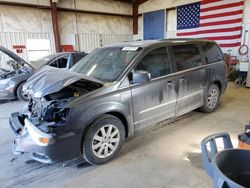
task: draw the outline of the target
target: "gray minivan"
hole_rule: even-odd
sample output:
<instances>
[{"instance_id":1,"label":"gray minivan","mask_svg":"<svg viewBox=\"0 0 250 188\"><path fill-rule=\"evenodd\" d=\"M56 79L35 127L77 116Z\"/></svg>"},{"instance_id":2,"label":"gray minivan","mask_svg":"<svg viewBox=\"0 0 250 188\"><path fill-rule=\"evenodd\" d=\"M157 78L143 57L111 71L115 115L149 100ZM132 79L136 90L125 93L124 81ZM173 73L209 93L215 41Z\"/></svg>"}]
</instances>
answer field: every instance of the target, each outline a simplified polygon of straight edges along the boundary
<instances>
[{"instance_id":1,"label":"gray minivan","mask_svg":"<svg viewBox=\"0 0 250 188\"><path fill-rule=\"evenodd\" d=\"M102 164L111 160L119 151L126 138L133 136L135 132L156 124L167 119L175 118L198 108L205 112L214 112L218 106L220 96L226 90L227 82L224 57L218 45L213 41L194 39L170 39L166 40L159 40L131 42L113 45L97 49L85 57L68 71L49 67L45 67L31 77L24 86L24 90L31 98L28 105L19 112L11 114L10 124L16 136L14 143L13 150L15 154L30 153L31 158L44 163L51 163L81 156L92 164Z\"/></svg>"}]
</instances>

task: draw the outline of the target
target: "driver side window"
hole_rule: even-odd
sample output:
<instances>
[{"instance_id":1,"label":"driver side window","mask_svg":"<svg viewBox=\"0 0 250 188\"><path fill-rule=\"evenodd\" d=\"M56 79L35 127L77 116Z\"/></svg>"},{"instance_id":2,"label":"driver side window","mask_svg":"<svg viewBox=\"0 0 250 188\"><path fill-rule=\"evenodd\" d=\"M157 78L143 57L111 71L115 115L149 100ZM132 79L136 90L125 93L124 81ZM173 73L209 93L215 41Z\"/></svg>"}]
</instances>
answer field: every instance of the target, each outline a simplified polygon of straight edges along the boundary
<instances>
[{"instance_id":1,"label":"driver side window","mask_svg":"<svg viewBox=\"0 0 250 188\"><path fill-rule=\"evenodd\" d=\"M69 56L66 56L59 58L54 61L51 63L50 62L50 66L58 68L67 68L67 64Z\"/></svg>"},{"instance_id":2,"label":"driver side window","mask_svg":"<svg viewBox=\"0 0 250 188\"><path fill-rule=\"evenodd\" d=\"M147 54L135 68L135 71L141 70L148 71L151 75L151 79L167 75L168 73L169 75L171 71L170 66L168 55L165 47L161 47L163 48L160 48L153 50Z\"/></svg>"}]
</instances>

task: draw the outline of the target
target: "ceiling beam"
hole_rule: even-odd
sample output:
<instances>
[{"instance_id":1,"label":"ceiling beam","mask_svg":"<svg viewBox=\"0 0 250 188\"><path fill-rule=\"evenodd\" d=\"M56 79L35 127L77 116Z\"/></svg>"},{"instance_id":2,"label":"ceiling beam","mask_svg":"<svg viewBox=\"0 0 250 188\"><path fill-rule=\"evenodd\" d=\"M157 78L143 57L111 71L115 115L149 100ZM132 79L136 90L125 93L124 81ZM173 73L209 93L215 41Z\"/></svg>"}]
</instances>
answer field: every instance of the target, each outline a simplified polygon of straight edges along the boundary
<instances>
[{"instance_id":1,"label":"ceiling beam","mask_svg":"<svg viewBox=\"0 0 250 188\"><path fill-rule=\"evenodd\" d=\"M127 14L111 13L104 12L92 11L82 10L78 9L66 8L61 7L57 7L57 10L60 11L72 12L81 13L95 14L111 16L118 16L131 18L132 16L133 15ZM0 5L14 6L28 8L46 9L51 9L51 6L41 5L32 4L24 3L15 2L5 1L0 1Z\"/></svg>"},{"instance_id":2,"label":"ceiling beam","mask_svg":"<svg viewBox=\"0 0 250 188\"><path fill-rule=\"evenodd\" d=\"M71 12L82 13L95 14L102 15L113 16L126 17L130 18L133 16L129 14L112 13L103 12L93 11L84 10L76 9L68 8L58 7L57 9L60 11Z\"/></svg>"},{"instance_id":3,"label":"ceiling beam","mask_svg":"<svg viewBox=\"0 0 250 188\"><path fill-rule=\"evenodd\" d=\"M44 9L48 9L52 8L50 6L42 5L31 4L25 3L14 2L6 1L0 1L0 5L4 5L15 6L21 7L34 8Z\"/></svg>"},{"instance_id":4,"label":"ceiling beam","mask_svg":"<svg viewBox=\"0 0 250 188\"><path fill-rule=\"evenodd\" d=\"M132 3L138 5L142 4L148 1L149 0L132 0Z\"/></svg>"}]
</instances>

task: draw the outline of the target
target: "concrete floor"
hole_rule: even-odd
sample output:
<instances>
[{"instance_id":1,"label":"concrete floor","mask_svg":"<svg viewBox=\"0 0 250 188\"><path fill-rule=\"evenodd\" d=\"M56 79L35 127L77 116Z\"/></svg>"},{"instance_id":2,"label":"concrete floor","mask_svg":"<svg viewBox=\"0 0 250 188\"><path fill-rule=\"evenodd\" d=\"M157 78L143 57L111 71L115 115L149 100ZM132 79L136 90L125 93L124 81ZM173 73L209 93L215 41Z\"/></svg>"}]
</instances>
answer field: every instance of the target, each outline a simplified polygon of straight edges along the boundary
<instances>
[{"instance_id":1,"label":"concrete floor","mask_svg":"<svg viewBox=\"0 0 250 188\"><path fill-rule=\"evenodd\" d=\"M237 144L237 134L244 131L244 125L250 121L250 89L238 87L237 89L234 85L229 85L226 93L222 96L220 106L215 113L207 114L195 111L188 114L179 120L173 123L146 131L127 141L118 157L109 163L101 166L91 166L84 162L77 160L65 163L59 163L51 165L44 165L29 159L27 155L15 156L11 153L12 141L14 137L8 125L8 118L11 112L17 111L22 107L24 103L18 101L0 104L0 187L58 187L106 187L110 188L125 187L166 187L170 188L175 187L197 187L207 188L212 186L211 181L203 169L200 151L200 141L206 136L213 133L225 131L229 132L235 144Z\"/></svg>"}]
</instances>

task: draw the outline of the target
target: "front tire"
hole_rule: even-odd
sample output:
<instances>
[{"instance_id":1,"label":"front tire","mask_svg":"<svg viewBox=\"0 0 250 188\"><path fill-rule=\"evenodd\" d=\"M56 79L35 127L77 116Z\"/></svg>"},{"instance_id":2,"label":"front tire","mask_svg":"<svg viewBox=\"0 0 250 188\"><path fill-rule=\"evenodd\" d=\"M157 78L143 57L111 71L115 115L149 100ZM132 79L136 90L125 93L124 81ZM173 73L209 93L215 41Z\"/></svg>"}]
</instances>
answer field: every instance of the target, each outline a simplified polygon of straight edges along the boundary
<instances>
[{"instance_id":1,"label":"front tire","mask_svg":"<svg viewBox=\"0 0 250 188\"><path fill-rule=\"evenodd\" d=\"M16 91L18 99L19 99L26 102L29 101L29 97L23 93L25 92L22 91L23 85L26 83L24 82L22 83L18 86Z\"/></svg>"},{"instance_id":2,"label":"front tire","mask_svg":"<svg viewBox=\"0 0 250 188\"><path fill-rule=\"evenodd\" d=\"M114 116L106 114L99 118L94 121L90 126L86 132L83 137L82 144L82 148L83 158L88 162L95 165L100 165L106 163L111 160L117 155L121 148L124 142L125 138L125 131L124 126L120 119Z\"/></svg>"},{"instance_id":3,"label":"front tire","mask_svg":"<svg viewBox=\"0 0 250 188\"><path fill-rule=\"evenodd\" d=\"M209 88L206 94L205 93L204 105L199 109L203 112L210 113L210 112L214 112L217 108L219 104L220 92L220 91L217 85L216 84L212 84Z\"/></svg>"}]
</instances>

